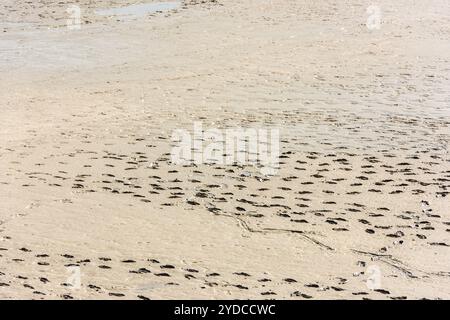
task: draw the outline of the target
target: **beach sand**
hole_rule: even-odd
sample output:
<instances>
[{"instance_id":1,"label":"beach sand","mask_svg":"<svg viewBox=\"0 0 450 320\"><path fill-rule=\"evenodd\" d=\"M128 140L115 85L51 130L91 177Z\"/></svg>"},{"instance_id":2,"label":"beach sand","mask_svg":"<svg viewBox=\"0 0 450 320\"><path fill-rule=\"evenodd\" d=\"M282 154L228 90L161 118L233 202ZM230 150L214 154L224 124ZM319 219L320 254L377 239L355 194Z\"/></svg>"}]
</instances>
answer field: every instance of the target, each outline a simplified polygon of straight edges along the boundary
<instances>
[{"instance_id":1,"label":"beach sand","mask_svg":"<svg viewBox=\"0 0 450 320\"><path fill-rule=\"evenodd\" d=\"M51 1L21 2L5 0L0 4L0 141L0 299L393 299L450 298L450 3L446 1L376 1L382 24L371 28L371 1L244 0L186 1L176 9L128 18L95 15L95 10L130 5L131 1ZM280 163L276 174L266 177L255 164L174 164L171 157L174 130L193 130L194 122L201 122L204 129L251 128L279 129ZM66 27L67 7L75 2L81 7L81 24L77 30Z\"/></svg>"}]
</instances>

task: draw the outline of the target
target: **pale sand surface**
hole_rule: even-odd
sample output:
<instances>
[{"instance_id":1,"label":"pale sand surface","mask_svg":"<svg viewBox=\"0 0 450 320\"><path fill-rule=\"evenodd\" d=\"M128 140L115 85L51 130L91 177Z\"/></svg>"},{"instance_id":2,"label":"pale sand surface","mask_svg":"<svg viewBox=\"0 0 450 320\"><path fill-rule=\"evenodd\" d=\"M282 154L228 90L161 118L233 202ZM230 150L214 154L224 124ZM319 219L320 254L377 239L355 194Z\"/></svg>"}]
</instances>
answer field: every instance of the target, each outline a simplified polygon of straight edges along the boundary
<instances>
[{"instance_id":1,"label":"pale sand surface","mask_svg":"<svg viewBox=\"0 0 450 320\"><path fill-rule=\"evenodd\" d=\"M95 9L126 5L127 1L76 1L84 9L81 30L68 30L65 25L67 2L2 0L0 7L0 112L0 299L200 298L329 299L450 298L450 67L450 3L446 1L378 1L383 20L380 31L366 28L368 1L220 0L214 2L190 1L174 11L159 13L129 21L95 16ZM172 132L176 129L192 129L193 121L202 121L205 128L268 127L281 130L281 164L277 176L264 177L256 167L217 165L182 166L171 164ZM81 288L71 286L71 267L81 267ZM369 285L373 270L380 271L376 290Z\"/></svg>"}]
</instances>

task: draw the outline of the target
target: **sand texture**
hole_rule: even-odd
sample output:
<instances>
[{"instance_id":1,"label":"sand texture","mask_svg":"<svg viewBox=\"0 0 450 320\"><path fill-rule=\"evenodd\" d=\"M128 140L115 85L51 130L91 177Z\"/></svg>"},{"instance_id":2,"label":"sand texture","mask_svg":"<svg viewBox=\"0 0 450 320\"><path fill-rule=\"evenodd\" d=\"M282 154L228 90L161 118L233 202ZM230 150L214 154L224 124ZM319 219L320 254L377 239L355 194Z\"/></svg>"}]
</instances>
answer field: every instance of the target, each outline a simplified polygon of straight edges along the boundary
<instances>
[{"instance_id":1,"label":"sand texture","mask_svg":"<svg viewBox=\"0 0 450 320\"><path fill-rule=\"evenodd\" d=\"M127 0L77 1L0 1L0 299L393 299L450 298L450 1L377 1L383 19L379 30L367 27L369 1L246 0L186 1L175 10L154 13L127 20L95 15L96 9L129 5ZM194 122L201 122L204 128L274 128L280 130L280 168L274 176L266 176L254 164L174 164L171 159L174 129L193 130ZM82 8L81 29L72 30L66 27L66 7L75 3Z\"/></svg>"}]
</instances>

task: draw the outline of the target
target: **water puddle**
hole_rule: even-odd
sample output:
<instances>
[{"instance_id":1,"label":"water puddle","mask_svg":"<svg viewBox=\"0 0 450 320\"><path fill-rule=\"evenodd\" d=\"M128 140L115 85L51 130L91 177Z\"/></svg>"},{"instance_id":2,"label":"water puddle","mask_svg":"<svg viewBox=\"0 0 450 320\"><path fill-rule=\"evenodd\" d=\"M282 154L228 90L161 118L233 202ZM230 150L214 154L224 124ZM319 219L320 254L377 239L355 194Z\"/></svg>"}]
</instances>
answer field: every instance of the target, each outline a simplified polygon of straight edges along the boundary
<instances>
[{"instance_id":1,"label":"water puddle","mask_svg":"<svg viewBox=\"0 0 450 320\"><path fill-rule=\"evenodd\" d=\"M121 7L104 9L100 9L95 11L96 14L102 16L115 16L127 18L132 18L145 16L147 14L154 13L160 11L166 11L175 9L180 6L180 2L156 2L154 3L138 4Z\"/></svg>"}]
</instances>

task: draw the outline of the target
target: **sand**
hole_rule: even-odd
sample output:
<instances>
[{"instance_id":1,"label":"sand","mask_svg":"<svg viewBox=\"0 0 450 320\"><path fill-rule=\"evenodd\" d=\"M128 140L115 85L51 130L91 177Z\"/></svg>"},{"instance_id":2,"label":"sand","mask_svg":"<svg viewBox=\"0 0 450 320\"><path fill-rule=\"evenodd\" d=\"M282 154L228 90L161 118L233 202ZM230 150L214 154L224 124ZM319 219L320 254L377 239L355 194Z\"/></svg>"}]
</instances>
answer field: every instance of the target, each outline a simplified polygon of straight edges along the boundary
<instances>
[{"instance_id":1,"label":"sand","mask_svg":"<svg viewBox=\"0 0 450 320\"><path fill-rule=\"evenodd\" d=\"M450 298L450 63L450 4L446 1L377 1L382 16L379 28L367 27L369 1L238 0L187 1L174 10L125 19L95 15L95 10L128 5L131 1L76 1L83 12L79 30L66 28L66 8L75 1L33 1L31 5L10 0L0 3L0 114L0 299L427 299ZM193 130L194 122L201 122L204 128L270 128L280 130L280 165L275 175L266 176L255 164L174 164L171 159L174 129Z\"/></svg>"}]
</instances>

